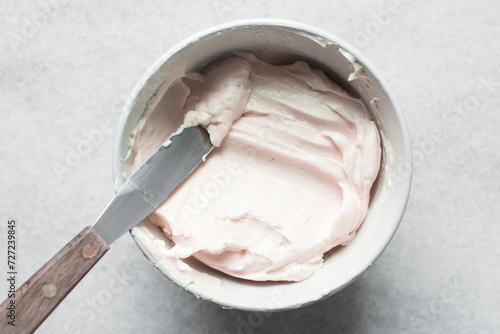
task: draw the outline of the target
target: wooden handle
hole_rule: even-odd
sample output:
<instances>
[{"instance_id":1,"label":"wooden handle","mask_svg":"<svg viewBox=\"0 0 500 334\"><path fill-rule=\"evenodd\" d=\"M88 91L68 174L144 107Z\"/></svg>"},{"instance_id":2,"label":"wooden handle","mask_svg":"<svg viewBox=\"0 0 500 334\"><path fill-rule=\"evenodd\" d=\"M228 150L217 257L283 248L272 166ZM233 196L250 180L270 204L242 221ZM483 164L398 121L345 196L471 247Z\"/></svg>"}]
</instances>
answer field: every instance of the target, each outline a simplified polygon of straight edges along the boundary
<instances>
[{"instance_id":1,"label":"wooden handle","mask_svg":"<svg viewBox=\"0 0 500 334\"><path fill-rule=\"evenodd\" d=\"M1 305L0 314L0 333L4 334L13 333L32 333L58 305L74 287L110 248L91 226L87 227L63 248L22 286L15 292L15 296L7 300ZM7 316L12 313L6 308L11 305L14 300L15 310L15 327L8 323L11 319Z\"/></svg>"}]
</instances>

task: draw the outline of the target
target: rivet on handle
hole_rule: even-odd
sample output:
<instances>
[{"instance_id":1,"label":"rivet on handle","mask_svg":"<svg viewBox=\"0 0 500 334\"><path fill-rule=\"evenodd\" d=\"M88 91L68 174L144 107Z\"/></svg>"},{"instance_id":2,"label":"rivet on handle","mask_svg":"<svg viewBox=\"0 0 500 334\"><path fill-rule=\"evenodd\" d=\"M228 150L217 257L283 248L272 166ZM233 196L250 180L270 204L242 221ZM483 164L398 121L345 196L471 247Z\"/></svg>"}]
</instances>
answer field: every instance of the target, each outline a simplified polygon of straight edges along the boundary
<instances>
[{"instance_id":1,"label":"rivet on handle","mask_svg":"<svg viewBox=\"0 0 500 334\"><path fill-rule=\"evenodd\" d=\"M51 284L45 284L42 288L43 295L48 298L53 298L57 293L57 288L55 285L50 283Z\"/></svg>"},{"instance_id":2,"label":"rivet on handle","mask_svg":"<svg viewBox=\"0 0 500 334\"><path fill-rule=\"evenodd\" d=\"M85 258L89 259L94 257L96 253L96 251L95 247L91 244L85 244L82 248L82 256Z\"/></svg>"}]
</instances>

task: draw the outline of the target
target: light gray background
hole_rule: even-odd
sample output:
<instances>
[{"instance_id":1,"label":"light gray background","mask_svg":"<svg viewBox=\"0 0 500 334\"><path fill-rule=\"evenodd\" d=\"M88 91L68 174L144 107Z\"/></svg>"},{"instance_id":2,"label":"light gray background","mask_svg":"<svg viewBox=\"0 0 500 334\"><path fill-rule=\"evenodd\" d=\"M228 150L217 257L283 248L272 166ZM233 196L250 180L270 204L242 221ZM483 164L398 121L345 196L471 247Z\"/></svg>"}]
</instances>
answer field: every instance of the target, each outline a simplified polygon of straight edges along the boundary
<instances>
[{"instance_id":1,"label":"light gray background","mask_svg":"<svg viewBox=\"0 0 500 334\"><path fill-rule=\"evenodd\" d=\"M189 35L216 24L240 18L273 17L298 20L329 31L354 45L377 67L389 83L404 112L412 138L415 156L413 187L407 212L395 237L380 259L356 282L334 296L303 309L266 315L223 309L196 298L171 283L149 264L128 234L119 240L102 260L39 329L38 333L227 333L381 333L496 333L500 327L500 250L499 197L500 183L499 116L500 92L500 2L490 1L262 1L133 1L0 0L1 212L1 268L5 268L5 224L13 216L19 221L19 284L26 280L85 226L93 223L113 195L111 153L118 117L128 94L147 68L166 50ZM6 299L6 281L0 274L0 300ZM75 156L74 149L86 141L86 153Z\"/></svg>"}]
</instances>

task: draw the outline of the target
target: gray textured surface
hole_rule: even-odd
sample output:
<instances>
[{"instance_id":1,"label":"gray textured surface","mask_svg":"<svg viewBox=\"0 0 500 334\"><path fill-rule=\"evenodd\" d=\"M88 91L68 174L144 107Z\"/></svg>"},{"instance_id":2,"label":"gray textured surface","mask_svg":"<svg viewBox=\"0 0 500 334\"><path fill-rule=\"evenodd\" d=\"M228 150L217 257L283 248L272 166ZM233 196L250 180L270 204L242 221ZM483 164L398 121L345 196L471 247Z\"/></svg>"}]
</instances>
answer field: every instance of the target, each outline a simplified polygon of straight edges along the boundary
<instances>
[{"instance_id":1,"label":"gray textured surface","mask_svg":"<svg viewBox=\"0 0 500 334\"><path fill-rule=\"evenodd\" d=\"M10 216L19 219L20 283L26 280L86 225L91 224L112 197L111 152L119 112L133 86L149 65L171 46L203 28L234 19L257 17L276 17L302 21L334 33L360 49L384 75L398 99L407 119L415 152L414 181L408 209L398 233L380 259L353 284L329 299L303 309L266 315L222 309L207 302L200 301L168 281L147 262L128 234L122 238L39 329L39 333L332 333L496 333L500 327L500 247L499 200L500 186L500 146L497 136L500 125L500 39L499 2L489 1L289 1L285 2L254 0L249 8L244 1L150 1L146 2L104 1L71 2L66 0L0 1L0 6L1 191L0 268L5 268L5 222ZM6 298L6 284L0 273L0 300ZM88 140L83 154L74 155L74 148ZM54 172L54 165L68 168ZM388 15L395 3L398 11Z\"/></svg>"}]
</instances>

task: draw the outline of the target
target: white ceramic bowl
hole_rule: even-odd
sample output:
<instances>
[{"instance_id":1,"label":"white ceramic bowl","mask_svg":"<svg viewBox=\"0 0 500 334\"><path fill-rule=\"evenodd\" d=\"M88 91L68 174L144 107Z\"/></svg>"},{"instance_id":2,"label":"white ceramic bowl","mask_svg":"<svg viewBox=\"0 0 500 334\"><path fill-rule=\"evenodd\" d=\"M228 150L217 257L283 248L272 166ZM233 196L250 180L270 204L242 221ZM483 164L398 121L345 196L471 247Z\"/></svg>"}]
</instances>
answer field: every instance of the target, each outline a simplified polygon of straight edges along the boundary
<instances>
[{"instance_id":1,"label":"white ceramic bowl","mask_svg":"<svg viewBox=\"0 0 500 334\"><path fill-rule=\"evenodd\" d=\"M230 51L241 50L259 51L271 49L292 59L303 59L322 69L341 85L362 97L371 111L380 129L383 148L383 158L380 174L373 188L368 215L353 240L348 246L337 249L327 257L323 267L307 280L296 283L266 282L254 282L233 278L207 267L195 260L190 263L196 270L217 278L220 284L211 284L204 280L197 280L189 285L181 272L175 268L159 267L163 274L196 296L216 303L224 307L258 311L280 310L294 308L317 301L338 291L350 283L375 261L389 243L402 218L409 195L411 179L411 152L409 135L401 113L387 86L378 73L356 50L335 36L310 26L295 22L266 19L256 19L229 23L205 30L185 40L171 49L152 65L133 90L123 114L114 151L114 175L116 188L124 183L122 162L128 154L128 144L131 132L142 115L148 101L157 97L165 87L164 82L182 76L185 71L198 70L215 58ZM163 239L167 244L171 244L156 226L143 222L141 226L147 229L157 238ZM157 260L150 255L151 244L134 238L147 257L157 266Z\"/></svg>"}]
</instances>

